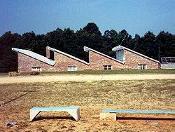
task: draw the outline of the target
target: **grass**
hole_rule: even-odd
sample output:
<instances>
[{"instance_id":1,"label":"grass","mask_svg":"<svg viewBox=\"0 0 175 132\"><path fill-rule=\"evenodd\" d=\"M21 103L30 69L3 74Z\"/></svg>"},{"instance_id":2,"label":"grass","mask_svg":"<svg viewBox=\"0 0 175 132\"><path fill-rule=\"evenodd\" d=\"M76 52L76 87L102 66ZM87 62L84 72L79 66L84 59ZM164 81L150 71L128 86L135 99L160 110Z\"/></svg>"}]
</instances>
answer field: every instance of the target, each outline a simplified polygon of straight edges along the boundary
<instances>
[{"instance_id":1,"label":"grass","mask_svg":"<svg viewBox=\"0 0 175 132\"><path fill-rule=\"evenodd\" d=\"M111 131L118 130L124 130L143 131L148 129L151 131L156 131L164 129L160 127L166 126L166 130L170 131L174 124L171 124L168 126L162 124L155 126L151 126L151 121L149 122L143 123L144 127L139 126L138 121L127 124L125 123L116 123L106 122L105 126L104 123L99 121L99 116L100 109L104 108L135 109L175 109L174 103L175 95L175 80L145 80L141 81L106 81L84 82L61 82L39 83L28 83L10 84L6 84L0 85L0 117L2 117L2 120L0 120L0 126L4 126L5 121L10 120L15 120L18 124L18 128L10 129L16 131L19 129L22 131L57 130L64 131L68 131L70 128L74 130L85 131L91 130L106 131L110 129ZM74 122L61 118L61 122L53 117L49 117L50 120L41 120L31 123L28 122L29 118L29 109L34 106L61 106L64 105L76 105L81 106L81 114L82 116L80 122ZM0 127L0 129L5 130L4 128Z\"/></svg>"},{"instance_id":2,"label":"grass","mask_svg":"<svg viewBox=\"0 0 175 132\"><path fill-rule=\"evenodd\" d=\"M63 72L46 72L40 73L44 75L53 74L175 74L175 69L151 69L145 70L129 69L123 69L119 70L86 70L82 71L68 72L69 71Z\"/></svg>"},{"instance_id":3,"label":"grass","mask_svg":"<svg viewBox=\"0 0 175 132\"><path fill-rule=\"evenodd\" d=\"M29 83L15 84L8 84L0 85L0 98L1 102L7 102L16 98L18 102L18 97L24 94L28 94L22 97L27 105L30 100L31 105L35 104L40 106L51 105L68 105L72 104L84 106L95 105L108 105L123 106L130 108L154 107L168 106L172 106L172 102L175 97L175 80L147 80L143 81L111 81L89 82L69 82L65 83L61 82L43 83L35 83L27 84Z\"/></svg>"},{"instance_id":4,"label":"grass","mask_svg":"<svg viewBox=\"0 0 175 132\"><path fill-rule=\"evenodd\" d=\"M66 71L62 72L41 72L41 75L49 75L64 74L75 74L79 75L82 74L86 75L91 74L91 75L106 74L175 74L175 69L149 69L145 70L131 69L122 69L118 70L88 70L80 71L70 72ZM0 76L8 76L8 73L0 73Z\"/></svg>"}]
</instances>

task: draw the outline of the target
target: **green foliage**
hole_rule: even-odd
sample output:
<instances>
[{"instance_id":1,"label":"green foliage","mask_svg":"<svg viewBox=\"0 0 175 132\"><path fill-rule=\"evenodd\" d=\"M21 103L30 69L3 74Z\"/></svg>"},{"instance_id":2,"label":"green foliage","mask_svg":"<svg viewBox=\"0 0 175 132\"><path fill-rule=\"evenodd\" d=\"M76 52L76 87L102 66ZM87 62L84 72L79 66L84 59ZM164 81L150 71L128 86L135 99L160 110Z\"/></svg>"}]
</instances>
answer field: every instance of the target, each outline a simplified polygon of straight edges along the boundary
<instances>
[{"instance_id":1,"label":"green foliage","mask_svg":"<svg viewBox=\"0 0 175 132\"><path fill-rule=\"evenodd\" d=\"M83 31L91 34L98 35L100 36L101 35L101 31L100 33L99 29L95 23L88 23L87 26L86 25L83 29Z\"/></svg>"}]
</instances>

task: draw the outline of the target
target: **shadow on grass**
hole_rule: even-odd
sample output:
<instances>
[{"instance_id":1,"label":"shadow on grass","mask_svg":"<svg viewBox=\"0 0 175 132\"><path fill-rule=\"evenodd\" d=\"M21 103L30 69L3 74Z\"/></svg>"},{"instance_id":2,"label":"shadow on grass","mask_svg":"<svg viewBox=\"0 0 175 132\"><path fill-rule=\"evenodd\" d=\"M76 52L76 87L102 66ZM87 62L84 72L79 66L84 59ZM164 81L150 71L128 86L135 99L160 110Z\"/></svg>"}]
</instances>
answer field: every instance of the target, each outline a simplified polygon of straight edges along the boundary
<instances>
[{"instance_id":1,"label":"shadow on grass","mask_svg":"<svg viewBox=\"0 0 175 132\"><path fill-rule=\"evenodd\" d=\"M15 98L11 98L13 99L7 101L2 104L0 104L0 106L3 105L5 105L14 101L28 94L29 93L25 93L23 94L22 94L19 96Z\"/></svg>"},{"instance_id":2,"label":"shadow on grass","mask_svg":"<svg viewBox=\"0 0 175 132\"><path fill-rule=\"evenodd\" d=\"M150 117L117 117L117 120L164 120L175 121L175 118L170 117L166 118L162 118L152 117L148 118Z\"/></svg>"}]
</instances>

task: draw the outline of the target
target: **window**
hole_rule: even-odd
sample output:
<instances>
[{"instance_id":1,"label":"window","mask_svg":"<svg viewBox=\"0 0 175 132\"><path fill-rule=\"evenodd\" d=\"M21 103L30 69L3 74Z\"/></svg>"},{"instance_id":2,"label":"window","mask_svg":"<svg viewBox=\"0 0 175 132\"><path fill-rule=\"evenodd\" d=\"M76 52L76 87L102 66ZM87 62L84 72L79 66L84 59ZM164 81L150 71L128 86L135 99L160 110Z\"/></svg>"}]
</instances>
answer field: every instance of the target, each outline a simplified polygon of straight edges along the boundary
<instances>
[{"instance_id":1,"label":"window","mask_svg":"<svg viewBox=\"0 0 175 132\"><path fill-rule=\"evenodd\" d=\"M147 65L145 64L138 64L138 69L144 70L142 69L147 69Z\"/></svg>"},{"instance_id":2,"label":"window","mask_svg":"<svg viewBox=\"0 0 175 132\"><path fill-rule=\"evenodd\" d=\"M124 50L120 50L116 52L116 59L120 61L125 61L124 52Z\"/></svg>"},{"instance_id":3,"label":"window","mask_svg":"<svg viewBox=\"0 0 175 132\"><path fill-rule=\"evenodd\" d=\"M105 71L106 70L111 70L112 69L112 65L103 65Z\"/></svg>"},{"instance_id":4,"label":"window","mask_svg":"<svg viewBox=\"0 0 175 132\"><path fill-rule=\"evenodd\" d=\"M50 50L50 58L48 58L54 60L54 52Z\"/></svg>"},{"instance_id":5,"label":"window","mask_svg":"<svg viewBox=\"0 0 175 132\"><path fill-rule=\"evenodd\" d=\"M68 66L67 72L68 71L77 71L77 67L73 65L72 66Z\"/></svg>"},{"instance_id":6,"label":"window","mask_svg":"<svg viewBox=\"0 0 175 132\"><path fill-rule=\"evenodd\" d=\"M41 67L32 67L32 71L37 72L41 72L42 71Z\"/></svg>"}]
</instances>

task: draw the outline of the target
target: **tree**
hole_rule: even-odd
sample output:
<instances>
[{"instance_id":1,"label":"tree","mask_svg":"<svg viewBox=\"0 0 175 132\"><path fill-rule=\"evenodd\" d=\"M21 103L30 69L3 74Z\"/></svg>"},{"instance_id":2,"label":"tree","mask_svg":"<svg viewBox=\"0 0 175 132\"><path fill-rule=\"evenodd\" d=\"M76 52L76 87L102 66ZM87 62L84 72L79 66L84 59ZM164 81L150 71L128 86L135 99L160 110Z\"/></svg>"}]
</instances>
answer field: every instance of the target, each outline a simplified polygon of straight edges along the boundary
<instances>
[{"instance_id":1,"label":"tree","mask_svg":"<svg viewBox=\"0 0 175 132\"><path fill-rule=\"evenodd\" d=\"M139 44L141 43L141 39L140 35L136 34L135 35L135 36L132 40L132 47L133 45L132 49L136 51L138 51Z\"/></svg>"},{"instance_id":2,"label":"tree","mask_svg":"<svg viewBox=\"0 0 175 132\"><path fill-rule=\"evenodd\" d=\"M51 32L48 32L44 37L44 42L49 46L56 48L61 49L61 47L65 46L62 44L64 43L62 39L63 39L63 30L58 28L57 29Z\"/></svg>"},{"instance_id":3,"label":"tree","mask_svg":"<svg viewBox=\"0 0 175 132\"><path fill-rule=\"evenodd\" d=\"M16 52L15 54L12 50L13 47L16 47L16 42L19 38L20 39L21 36L19 34L15 33L11 33L11 31L10 31L8 32L7 32L0 37L0 54L1 52L0 59L0 72L5 72L17 70L17 57Z\"/></svg>"},{"instance_id":4,"label":"tree","mask_svg":"<svg viewBox=\"0 0 175 132\"><path fill-rule=\"evenodd\" d=\"M119 45L120 41L119 35L118 32L112 29L113 30L106 30L104 33L103 37L103 41L105 49L107 52L103 52L105 53L111 56L111 57L115 56L115 52L112 51L112 48L118 45Z\"/></svg>"},{"instance_id":5,"label":"tree","mask_svg":"<svg viewBox=\"0 0 175 132\"><path fill-rule=\"evenodd\" d=\"M83 29L84 31L89 33L92 34L98 35L101 36L101 31L100 33L99 29L95 23L88 23Z\"/></svg>"},{"instance_id":6,"label":"tree","mask_svg":"<svg viewBox=\"0 0 175 132\"><path fill-rule=\"evenodd\" d=\"M156 37L155 36L152 32L148 31L149 32L145 33L144 37L142 37L142 41L140 45L139 46L139 52L144 54L152 58L158 59L157 56L158 52L158 48L155 42L156 41Z\"/></svg>"},{"instance_id":7,"label":"tree","mask_svg":"<svg viewBox=\"0 0 175 132\"><path fill-rule=\"evenodd\" d=\"M158 56L159 60L161 57L171 57L175 56L175 35L171 35L173 34L166 32L162 31L157 35L156 40L156 42L158 46L159 49L157 50L159 51Z\"/></svg>"}]
</instances>

